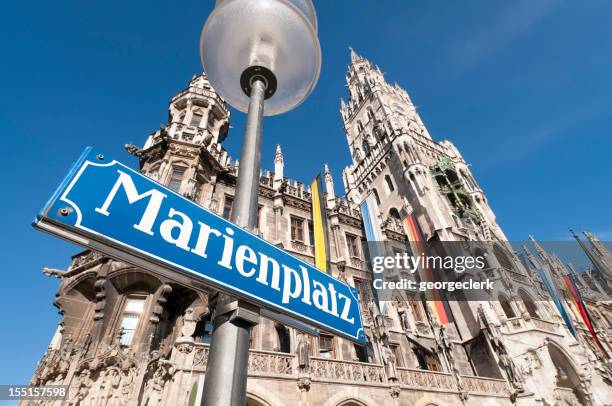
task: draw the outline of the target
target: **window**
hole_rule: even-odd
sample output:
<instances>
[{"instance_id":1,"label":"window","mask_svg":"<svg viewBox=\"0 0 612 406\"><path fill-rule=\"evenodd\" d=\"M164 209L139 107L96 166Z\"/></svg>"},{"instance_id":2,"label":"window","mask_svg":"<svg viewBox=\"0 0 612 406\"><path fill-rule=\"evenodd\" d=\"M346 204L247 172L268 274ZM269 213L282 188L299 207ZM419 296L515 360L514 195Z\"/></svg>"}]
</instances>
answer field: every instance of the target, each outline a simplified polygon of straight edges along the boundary
<instances>
[{"instance_id":1,"label":"window","mask_svg":"<svg viewBox=\"0 0 612 406\"><path fill-rule=\"evenodd\" d=\"M263 208L263 206L258 206L257 219L257 227L260 228L261 226L261 216Z\"/></svg>"},{"instance_id":2,"label":"window","mask_svg":"<svg viewBox=\"0 0 612 406\"><path fill-rule=\"evenodd\" d=\"M333 336L322 334L320 334L319 339L319 355L324 358L334 358L333 341Z\"/></svg>"},{"instance_id":3,"label":"window","mask_svg":"<svg viewBox=\"0 0 612 406\"><path fill-rule=\"evenodd\" d=\"M371 151L370 146L367 140L368 139L364 139L362 143L362 147L364 154L364 156L368 156L369 155Z\"/></svg>"},{"instance_id":4,"label":"window","mask_svg":"<svg viewBox=\"0 0 612 406\"><path fill-rule=\"evenodd\" d=\"M309 245L314 246L314 227L313 223L309 221L308 224L309 241Z\"/></svg>"},{"instance_id":5,"label":"window","mask_svg":"<svg viewBox=\"0 0 612 406\"><path fill-rule=\"evenodd\" d=\"M510 303L507 298L503 295L499 295L499 301L503 311L504 311L505 316L510 319L516 317L516 315Z\"/></svg>"},{"instance_id":6,"label":"window","mask_svg":"<svg viewBox=\"0 0 612 406\"><path fill-rule=\"evenodd\" d=\"M424 370L437 371L441 371L441 366L437 356L419 348L414 351L419 364L419 368Z\"/></svg>"},{"instance_id":7,"label":"window","mask_svg":"<svg viewBox=\"0 0 612 406\"><path fill-rule=\"evenodd\" d=\"M355 353L356 355L357 361L367 363L367 362L371 362L370 357L369 359L368 349L364 344L364 346L356 344L354 344Z\"/></svg>"},{"instance_id":8,"label":"window","mask_svg":"<svg viewBox=\"0 0 612 406\"><path fill-rule=\"evenodd\" d=\"M419 299L416 297L412 297L408 302L410 306L413 316L416 321L424 322L426 320L422 311L421 305L417 300Z\"/></svg>"},{"instance_id":9,"label":"window","mask_svg":"<svg viewBox=\"0 0 612 406\"><path fill-rule=\"evenodd\" d=\"M361 121L358 120L357 123L357 128L358 134L362 132L364 128L364 127L361 122Z\"/></svg>"},{"instance_id":10,"label":"window","mask_svg":"<svg viewBox=\"0 0 612 406\"><path fill-rule=\"evenodd\" d=\"M389 211L389 216L397 220L401 220L401 217L398 210L395 208L391 208Z\"/></svg>"},{"instance_id":11,"label":"window","mask_svg":"<svg viewBox=\"0 0 612 406\"><path fill-rule=\"evenodd\" d=\"M225 196L223 208L222 217L226 219L230 219L234 200L233 197L229 196Z\"/></svg>"},{"instance_id":12,"label":"window","mask_svg":"<svg viewBox=\"0 0 612 406\"><path fill-rule=\"evenodd\" d=\"M390 176L389 175L385 175L385 180L387 187L389 193L393 192L395 189L395 188L392 181Z\"/></svg>"},{"instance_id":13,"label":"window","mask_svg":"<svg viewBox=\"0 0 612 406\"><path fill-rule=\"evenodd\" d=\"M389 346L393 353L396 359L396 363L397 367L403 367L403 358L401 350L399 345L395 344L390 344Z\"/></svg>"},{"instance_id":14,"label":"window","mask_svg":"<svg viewBox=\"0 0 612 406\"><path fill-rule=\"evenodd\" d=\"M125 346L130 346L132 342L136 329L137 329L140 317L144 310L145 298L133 298L127 298L123 312L120 328L121 336L120 341L120 345Z\"/></svg>"},{"instance_id":15,"label":"window","mask_svg":"<svg viewBox=\"0 0 612 406\"><path fill-rule=\"evenodd\" d=\"M183 167L174 167L171 176L168 187L172 190L176 192L179 192L182 182L186 169Z\"/></svg>"},{"instance_id":16,"label":"window","mask_svg":"<svg viewBox=\"0 0 612 406\"><path fill-rule=\"evenodd\" d=\"M375 116L373 111L371 107L368 107L367 112L368 119L372 124L375 120Z\"/></svg>"},{"instance_id":17,"label":"window","mask_svg":"<svg viewBox=\"0 0 612 406\"><path fill-rule=\"evenodd\" d=\"M346 234L346 241L350 257L360 258L360 252L359 245L358 241L359 241L358 237L350 234Z\"/></svg>"},{"instance_id":18,"label":"window","mask_svg":"<svg viewBox=\"0 0 612 406\"><path fill-rule=\"evenodd\" d=\"M277 351L285 353L291 353L290 342L290 334L288 329L284 325L277 324L275 327L278 339L278 346Z\"/></svg>"},{"instance_id":19,"label":"window","mask_svg":"<svg viewBox=\"0 0 612 406\"><path fill-rule=\"evenodd\" d=\"M195 126L195 127L199 126L202 120L203 116L202 114L198 112L194 112L191 119L190 126Z\"/></svg>"},{"instance_id":20,"label":"window","mask_svg":"<svg viewBox=\"0 0 612 406\"><path fill-rule=\"evenodd\" d=\"M361 300L367 300L369 296L369 292L367 290L367 286L369 286L360 279L354 278L353 279L353 285L357 291L357 297Z\"/></svg>"},{"instance_id":21,"label":"window","mask_svg":"<svg viewBox=\"0 0 612 406\"><path fill-rule=\"evenodd\" d=\"M295 241L304 242L304 231L303 226L304 220L300 218L295 217L291 217L291 237L292 241Z\"/></svg>"},{"instance_id":22,"label":"window","mask_svg":"<svg viewBox=\"0 0 612 406\"><path fill-rule=\"evenodd\" d=\"M521 298L529 315L533 318L540 318L539 314L538 313L537 306L533 300L531 298L523 289L519 290L519 295Z\"/></svg>"},{"instance_id":23,"label":"window","mask_svg":"<svg viewBox=\"0 0 612 406\"><path fill-rule=\"evenodd\" d=\"M376 201L376 202L379 207L381 203L379 195L377 190L375 189L372 190L372 191Z\"/></svg>"}]
</instances>

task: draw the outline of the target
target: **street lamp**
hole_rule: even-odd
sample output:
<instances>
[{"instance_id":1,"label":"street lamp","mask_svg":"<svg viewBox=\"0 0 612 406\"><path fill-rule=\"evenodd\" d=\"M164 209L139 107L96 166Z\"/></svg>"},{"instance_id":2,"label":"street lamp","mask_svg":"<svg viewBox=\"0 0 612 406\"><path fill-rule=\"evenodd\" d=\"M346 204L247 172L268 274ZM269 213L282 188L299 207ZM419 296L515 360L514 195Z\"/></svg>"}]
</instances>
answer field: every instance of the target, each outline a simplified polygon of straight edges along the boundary
<instances>
[{"instance_id":1,"label":"street lamp","mask_svg":"<svg viewBox=\"0 0 612 406\"><path fill-rule=\"evenodd\" d=\"M254 231L257 227L258 193L261 164L262 121L264 115L275 115L289 111L304 101L315 87L320 72L321 54L317 33L317 22L315 10L311 0L217 0L214 8L203 28L200 44L202 64L209 80L216 91L228 104L248 114L240 160L234 205L232 209L231 222ZM246 388L250 329L258 322L260 310L220 293L216 303L213 334L206 372L202 405L243 406L246 401Z\"/></svg>"}]
</instances>

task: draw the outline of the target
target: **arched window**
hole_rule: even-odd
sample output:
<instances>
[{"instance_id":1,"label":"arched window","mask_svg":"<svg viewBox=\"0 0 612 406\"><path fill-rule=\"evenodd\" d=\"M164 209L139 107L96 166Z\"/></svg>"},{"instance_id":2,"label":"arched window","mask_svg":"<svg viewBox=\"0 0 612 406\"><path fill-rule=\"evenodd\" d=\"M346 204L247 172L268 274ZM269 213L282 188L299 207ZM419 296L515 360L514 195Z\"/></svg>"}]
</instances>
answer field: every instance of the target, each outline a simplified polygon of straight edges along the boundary
<instances>
[{"instance_id":1,"label":"arched window","mask_svg":"<svg viewBox=\"0 0 612 406\"><path fill-rule=\"evenodd\" d=\"M395 219L400 220L401 220L400 214L397 208L392 207L389 211L389 216Z\"/></svg>"},{"instance_id":2,"label":"arched window","mask_svg":"<svg viewBox=\"0 0 612 406\"><path fill-rule=\"evenodd\" d=\"M393 192L395 189L395 188L390 176L389 175L385 175L385 180L387 187L389 193Z\"/></svg>"},{"instance_id":3,"label":"arched window","mask_svg":"<svg viewBox=\"0 0 612 406\"><path fill-rule=\"evenodd\" d=\"M370 145L369 144L367 140L368 139L364 139L362 143L362 148L364 153L364 157L369 155L371 151Z\"/></svg>"},{"instance_id":4,"label":"arched window","mask_svg":"<svg viewBox=\"0 0 612 406\"><path fill-rule=\"evenodd\" d=\"M470 179L463 170L460 170L460 173L465 182L468 189L471 192L475 190L474 186Z\"/></svg>"},{"instance_id":5,"label":"arched window","mask_svg":"<svg viewBox=\"0 0 612 406\"><path fill-rule=\"evenodd\" d=\"M555 343L551 342L547 346L548 352L556 371L556 381L555 383L557 387L565 388L572 390L566 396L571 396L573 401L571 404L587 404L585 401L585 393L583 392L581 379L570 359ZM566 404L570 404L569 400Z\"/></svg>"},{"instance_id":6,"label":"arched window","mask_svg":"<svg viewBox=\"0 0 612 406\"><path fill-rule=\"evenodd\" d=\"M362 133L364 129L364 127L360 120L358 120L357 123L357 130L358 134Z\"/></svg>"},{"instance_id":7,"label":"arched window","mask_svg":"<svg viewBox=\"0 0 612 406\"><path fill-rule=\"evenodd\" d=\"M530 295L525 291L521 289L520 291L519 289L519 295L524 304L527 311L532 318L540 318L540 317L538 313L537 306L533 300L532 300Z\"/></svg>"},{"instance_id":8,"label":"arched window","mask_svg":"<svg viewBox=\"0 0 612 406\"><path fill-rule=\"evenodd\" d=\"M501 267L509 270L513 270L514 267L513 267L511 259L508 256L504 249L499 246L500 245L496 245L493 247L495 256L497 259Z\"/></svg>"},{"instance_id":9,"label":"arched window","mask_svg":"<svg viewBox=\"0 0 612 406\"><path fill-rule=\"evenodd\" d=\"M375 120L375 116L373 111L371 107L369 107L368 106L367 111L368 120L373 123Z\"/></svg>"},{"instance_id":10,"label":"arched window","mask_svg":"<svg viewBox=\"0 0 612 406\"><path fill-rule=\"evenodd\" d=\"M516 317L516 315L512 306L505 295L501 294L499 296L500 307L501 306L503 311L505 315L508 319Z\"/></svg>"},{"instance_id":11,"label":"arched window","mask_svg":"<svg viewBox=\"0 0 612 406\"><path fill-rule=\"evenodd\" d=\"M377 205L379 205L380 207L381 201L377 189L372 189L372 192L375 198Z\"/></svg>"}]
</instances>

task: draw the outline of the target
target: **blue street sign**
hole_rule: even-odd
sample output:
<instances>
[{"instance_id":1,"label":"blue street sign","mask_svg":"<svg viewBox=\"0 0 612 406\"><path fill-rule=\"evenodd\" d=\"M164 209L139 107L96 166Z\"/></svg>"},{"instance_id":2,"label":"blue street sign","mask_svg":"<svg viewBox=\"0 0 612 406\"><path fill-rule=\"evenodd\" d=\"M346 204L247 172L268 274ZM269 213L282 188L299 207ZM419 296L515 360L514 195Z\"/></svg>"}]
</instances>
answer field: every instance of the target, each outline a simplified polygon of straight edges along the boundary
<instances>
[{"instance_id":1,"label":"blue street sign","mask_svg":"<svg viewBox=\"0 0 612 406\"><path fill-rule=\"evenodd\" d=\"M361 343L366 342L356 290L284 251L122 164L104 157L87 148L36 219L34 226L45 231L143 268L162 273L181 283L196 286L200 283L215 288L264 308L284 314L308 324Z\"/></svg>"}]
</instances>

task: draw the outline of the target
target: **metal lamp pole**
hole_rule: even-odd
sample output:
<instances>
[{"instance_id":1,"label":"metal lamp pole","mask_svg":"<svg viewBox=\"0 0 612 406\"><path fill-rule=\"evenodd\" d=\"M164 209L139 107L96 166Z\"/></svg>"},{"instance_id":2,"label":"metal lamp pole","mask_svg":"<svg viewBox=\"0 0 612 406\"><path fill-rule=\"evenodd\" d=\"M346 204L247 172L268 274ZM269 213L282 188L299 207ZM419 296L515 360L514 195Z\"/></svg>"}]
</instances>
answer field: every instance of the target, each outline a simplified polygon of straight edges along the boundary
<instances>
[{"instance_id":1,"label":"metal lamp pole","mask_svg":"<svg viewBox=\"0 0 612 406\"><path fill-rule=\"evenodd\" d=\"M202 405L222 405L243 406L246 402L246 383L247 379L250 335L250 329L259 322L259 309L245 303L235 300L224 294L218 294L215 315L213 322L213 333L203 393ZM250 102L240 161L234 204L232 208L231 221L237 225L253 231L257 229L258 205L258 196L261 162L261 151L265 85L263 80L256 78L251 82Z\"/></svg>"},{"instance_id":2,"label":"metal lamp pole","mask_svg":"<svg viewBox=\"0 0 612 406\"><path fill-rule=\"evenodd\" d=\"M317 35L316 14L311 0L216 0L215 7L205 23L200 42L202 64L210 82L218 94L230 105L248 114L241 155L231 221L238 226L256 232L258 213L258 195L261 165L262 123L264 115L275 115L291 110L306 99L316 84L320 71L321 53ZM213 322L213 333L203 389L202 406L244 406L246 402L250 329L259 322L260 308L220 293L217 297ZM264 112L264 102L267 98L266 107Z\"/></svg>"}]
</instances>

